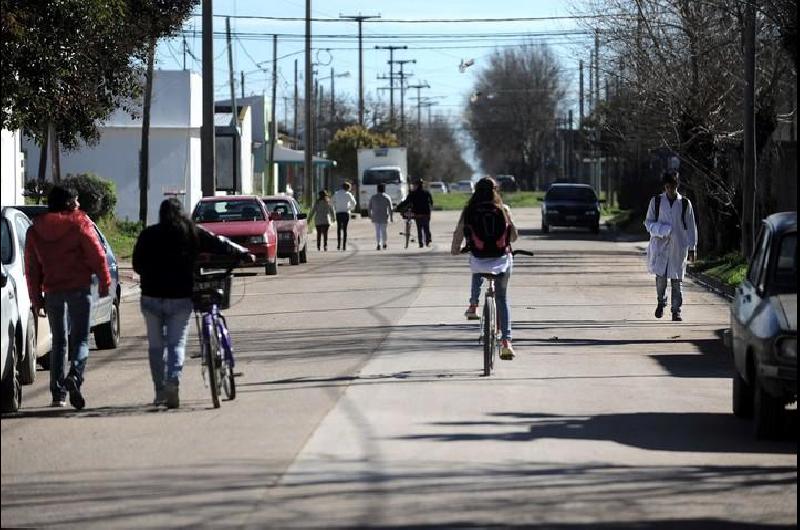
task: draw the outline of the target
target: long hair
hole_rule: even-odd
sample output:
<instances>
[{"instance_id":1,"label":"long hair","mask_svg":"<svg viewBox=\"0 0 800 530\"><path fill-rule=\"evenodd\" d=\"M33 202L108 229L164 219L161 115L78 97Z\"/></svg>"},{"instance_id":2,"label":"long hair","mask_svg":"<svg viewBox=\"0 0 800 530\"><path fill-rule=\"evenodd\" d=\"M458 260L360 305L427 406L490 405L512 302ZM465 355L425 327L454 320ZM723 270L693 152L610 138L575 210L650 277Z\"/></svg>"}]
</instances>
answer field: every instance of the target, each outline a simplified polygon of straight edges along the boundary
<instances>
[{"instance_id":1,"label":"long hair","mask_svg":"<svg viewBox=\"0 0 800 530\"><path fill-rule=\"evenodd\" d=\"M497 190L497 183L492 177L484 177L477 182L473 194L468 201L462 213L462 219L466 219L473 208L479 205L490 203L501 209L508 222L508 215L503 205L502 200Z\"/></svg>"},{"instance_id":2,"label":"long hair","mask_svg":"<svg viewBox=\"0 0 800 530\"><path fill-rule=\"evenodd\" d=\"M187 216L180 201L174 198L162 200L159 210L159 224L170 231L179 234L188 241L193 251L198 247L198 237L194 223Z\"/></svg>"}]
</instances>

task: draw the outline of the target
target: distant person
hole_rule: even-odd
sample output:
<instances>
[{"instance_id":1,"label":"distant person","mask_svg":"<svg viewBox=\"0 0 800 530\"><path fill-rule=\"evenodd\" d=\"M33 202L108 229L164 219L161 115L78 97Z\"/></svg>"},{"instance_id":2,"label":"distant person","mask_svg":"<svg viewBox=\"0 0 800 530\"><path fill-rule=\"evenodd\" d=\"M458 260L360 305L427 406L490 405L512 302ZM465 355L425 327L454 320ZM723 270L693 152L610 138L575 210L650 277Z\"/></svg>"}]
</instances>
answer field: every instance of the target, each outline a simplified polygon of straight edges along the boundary
<instances>
[{"instance_id":1,"label":"distant person","mask_svg":"<svg viewBox=\"0 0 800 530\"><path fill-rule=\"evenodd\" d=\"M179 407L179 387L184 361L188 326L193 309L192 298L196 263L199 253L238 255L245 261L255 262L255 257L245 248L213 234L194 224L185 214L181 202L173 198L162 201L159 210L159 223L144 228L135 245L132 260L134 270L140 277L141 296L140 307L146 323L149 346L149 361L155 395L154 404L175 408Z\"/></svg>"},{"instance_id":2,"label":"distant person","mask_svg":"<svg viewBox=\"0 0 800 530\"><path fill-rule=\"evenodd\" d=\"M320 251L324 246L324 251L327 251L329 225L335 222L336 215L330 200L329 194L327 190L323 190L318 193L318 198L313 207L311 212L311 216L315 224L317 235L317 250Z\"/></svg>"},{"instance_id":3,"label":"distant person","mask_svg":"<svg viewBox=\"0 0 800 530\"><path fill-rule=\"evenodd\" d=\"M356 198L350 193L351 185L349 182L345 181L340 189L335 192L333 198L333 204L336 216L337 230L337 250L346 250L347 238L347 231L350 218L350 211L357 206Z\"/></svg>"},{"instance_id":4,"label":"distant person","mask_svg":"<svg viewBox=\"0 0 800 530\"><path fill-rule=\"evenodd\" d=\"M111 280L105 252L98 238L95 227L86 213L80 210L77 192L72 188L55 184L48 195L48 213L35 217L27 236L25 254L28 287L34 309L40 315L46 311L52 337L52 351L50 357L50 388L53 407L65 407L68 392L70 404L77 410L84 409L86 402L81 390L89 351L89 338L92 304L91 286L93 273L98 279L98 293L100 297L108 297ZM65 361L69 358L69 370L65 375Z\"/></svg>"},{"instance_id":5,"label":"distant person","mask_svg":"<svg viewBox=\"0 0 800 530\"><path fill-rule=\"evenodd\" d=\"M673 321L682 321L681 309L683 301L682 292L682 282L685 272L687 261L694 261L696 256L697 230L692 204L687 198L678 193L679 175L674 172L666 172L662 175L663 193L655 195L650 201L644 224L650 236L650 241L647 249L648 271L656 276L657 302L655 317L661 318L667 303L666 290L668 278L671 283L671 309Z\"/></svg>"},{"instance_id":6,"label":"distant person","mask_svg":"<svg viewBox=\"0 0 800 530\"><path fill-rule=\"evenodd\" d=\"M387 230L387 226L389 222L393 222L393 208L391 199L385 192L386 188L385 184L381 183L377 185L377 193L372 196L369 203L369 215L375 227L376 241L377 245L375 250L387 249L387 241L388 237Z\"/></svg>"},{"instance_id":7,"label":"distant person","mask_svg":"<svg viewBox=\"0 0 800 530\"><path fill-rule=\"evenodd\" d=\"M511 360L515 357L512 341L511 307L507 295L507 290L513 267L513 257L510 244L518 239L518 232L512 217L510 208L503 203L497 189L497 184L491 177L481 178L475 186L475 190L461 214L452 239L451 254L460 255L462 241L466 240L467 245L470 250L471 288L469 304L464 316L469 320L481 319L477 312L483 278L482 273L496 274L495 291L498 325L501 332L501 346L500 359ZM490 228L494 230L493 234L488 233Z\"/></svg>"},{"instance_id":8,"label":"distant person","mask_svg":"<svg viewBox=\"0 0 800 530\"><path fill-rule=\"evenodd\" d=\"M398 204L397 211L404 211L409 210L415 220L418 236L419 247L430 246L431 242L430 222L433 203L433 199L431 193L424 188L424 181L421 179L416 179L414 188L405 200Z\"/></svg>"}]
</instances>

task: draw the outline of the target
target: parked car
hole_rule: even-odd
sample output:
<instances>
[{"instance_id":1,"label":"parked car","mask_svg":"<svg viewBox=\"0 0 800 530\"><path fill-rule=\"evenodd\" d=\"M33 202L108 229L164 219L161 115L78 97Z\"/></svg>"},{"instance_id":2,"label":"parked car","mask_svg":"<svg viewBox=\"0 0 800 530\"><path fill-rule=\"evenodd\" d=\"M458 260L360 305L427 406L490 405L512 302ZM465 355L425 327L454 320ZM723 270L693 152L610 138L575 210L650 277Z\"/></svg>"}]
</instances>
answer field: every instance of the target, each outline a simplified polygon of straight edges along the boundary
<instances>
[{"instance_id":1,"label":"parked car","mask_svg":"<svg viewBox=\"0 0 800 530\"><path fill-rule=\"evenodd\" d=\"M733 414L743 418L753 418L756 437L771 437L778 433L785 405L797 399L797 224L797 212L785 212L771 215L764 220L745 279L736 290L730 313L731 328L729 337L735 366L733 381Z\"/></svg>"},{"instance_id":2,"label":"parked car","mask_svg":"<svg viewBox=\"0 0 800 530\"><path fill-rule=\"evenodd\" d=\"M550 227L556 226L587 227L594 233L599 233L600 205L603 201L599 200L595 191L591 186L585 184L569 183L557 183L551 185L546 193L541 207L542 221L542 231L548 234Z\"/></svg>"},{"instance_id":3,"label":"parked car","mask_svg":"<svg viewBox=\"0 0 800 530\"><path fill-rule=\"evenodd\" d=\"M30 220L23 212L11 207L5 207L0 214L2 225L2 262L5 267L6 274L13 279L16 303L20 319L20 327L17 331L17 360L20 379L23 385L28 385L34 382L36 375L38 319L32 306L31 297L28 292L24 259L24 251L28 228L32 225Z\"/></svg>"},{"instance_id":4,"label":"parked car","mask_svg":"<svg viewBox=\"0 0 800 530\"><path fill-rule=\"evenodd\" d=\"M473 181L469 180L460 180L450 185L450 192L461 192L474 193L474 185Z\"/></svg>"},{"instance_id":5,"label":"parked car","mask_svg":"<svg viewBox=\"0 0 800 530\"><path fill-rule=\"evenodd\" d=\"M512 175L498 175L495 179L499 187L501 192L515 192L519 191L519 186L514 176Z\"/></svg>"},{"instance_id":6,"label":"parked car","mask_svg":"<svg viewBox=\"0 0 800 530\"><path fill-rule=\"evenodd\" d=\"M16 412L21 405L22 397L22 385L19 360L20 346L18 339L18 330L22 327L18 309L15 283L6 270L5 265L0 265L0 331L1 367L0 378L0 412Z\"/></svg>"},{"instance_id":7,"label":"parked car","mask_svg":"<svg viewBox=\"0 0 800 530\"><path fill-rule=\"evenodd\" d=\"M91 327L97 349L114 349L118 347L121 334L121 319L120 315L121 289L119 281L118 261L110 244L98 227L93 223L96 234L105 252L111 279L111 284L108 297L99 297L99 280L96 275L92 276L91 294L92 298ZM23 212L31 221L37 216L47 212L47 205L17 205L12 208ZM49 366L49 352L38 356L39 364L46 370Z\"/></svg>"},{"instance_id":8,"label":"parked car","mask_svg":"<svg viewBox=\"0 0 800 530\"><path fill-rule=\"evenodd\" d=\"M429 185L429 190L431 194L440 193L447 193L448 189L447 185L443 182L439 181L432 181Z\"/></svg>"},{"instance_id":9,"label":"parked car","mask_svg":"<svg viewBox=\"0 0 800 530\"><path fill-rule=\"evenodd\" d=\"M194 221L214 234L225 236L232 241L245 247L256 256L256 265L264 265L266 275L276 275L278 246L275 221L279 219L279 214L270 215L262 201L256 195L227 195L202 198L195 207L192 216Z\"/></svg>"},{"instance_id":10,"label":"parked car","mask_svg":"<svg viewBox=\"0 0 800 530\"><path fill-rule=\"evenodd\" d=\"M269 213L279 216L275 222L278 239L278 245L277 254L279 258L289 258L291 266L307 262L307 249L308 231L307 214L302 212L300 206L294 198L283 195L261 197Z\"/></svg>"}]
</instances>

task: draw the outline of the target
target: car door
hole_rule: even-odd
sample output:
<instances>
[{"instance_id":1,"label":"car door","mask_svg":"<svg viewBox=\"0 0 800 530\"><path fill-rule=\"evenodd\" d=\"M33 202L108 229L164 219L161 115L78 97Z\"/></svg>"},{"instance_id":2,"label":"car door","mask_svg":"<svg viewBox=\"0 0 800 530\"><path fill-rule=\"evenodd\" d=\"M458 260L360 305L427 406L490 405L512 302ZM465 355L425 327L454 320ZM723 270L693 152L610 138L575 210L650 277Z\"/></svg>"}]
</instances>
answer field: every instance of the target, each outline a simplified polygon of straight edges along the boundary
<instances>
[{"instance_id":1,"label":"car door","mask_svg":"<svg viewBox=\"0 0 800 530\"><path fill-rule=\"evenodd\" d=\"M744 359L743 353L748 344L752 344L752 330L750 325L756 316L758 311L763 310L762 299L765 278L768 268L769 252L771 237L771 232L768 225L763 225L758 238L754 253L749 266L746 277L742 283L737 289L733 309L734 320L733 325L733 348L739 353L738 358Z\"/></svg>"},{"instance_id":2,"label":"car door","mask_svg":"<svg viewBox=\"0 0 800 530\"><path fill-rule=\"evenodd\" d=\"M111 317L112 306L117 288L117 281L118 275L116 259L110 246L105 238L99 230L96 225L93 225L97 237L105 251L107 264L112 279L108 297L99 297L99 280L97 276L93 274L92 279L91 293L93 306L92 311L92 327L107 322Z\"/></svg>"}]
</instances>

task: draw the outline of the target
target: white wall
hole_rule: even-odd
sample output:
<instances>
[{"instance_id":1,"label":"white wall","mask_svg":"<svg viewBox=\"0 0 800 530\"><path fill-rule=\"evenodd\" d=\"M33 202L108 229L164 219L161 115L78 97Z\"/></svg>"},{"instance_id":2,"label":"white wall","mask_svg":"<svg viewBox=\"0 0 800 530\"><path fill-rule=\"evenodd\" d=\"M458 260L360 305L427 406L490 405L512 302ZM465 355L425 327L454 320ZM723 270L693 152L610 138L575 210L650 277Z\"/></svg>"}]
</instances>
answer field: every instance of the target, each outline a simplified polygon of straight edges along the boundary
<instances>
[{"instance_id":1,"label":"white wall","mask_svg":"<svg viewBox=\"0 0 800 530\"><path fill-rule=\"evenodd\" d=\"M24 157L21 151L20 132L1 129L0 134L0 205L5 206L24 203Z\"/></svg>"}]
</instances>

